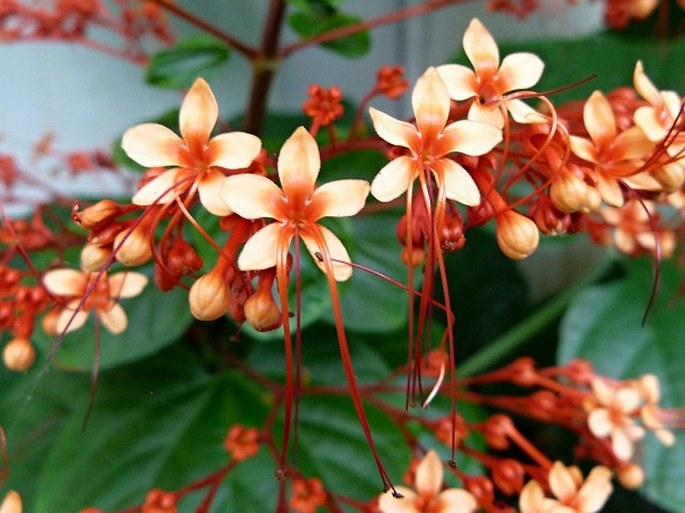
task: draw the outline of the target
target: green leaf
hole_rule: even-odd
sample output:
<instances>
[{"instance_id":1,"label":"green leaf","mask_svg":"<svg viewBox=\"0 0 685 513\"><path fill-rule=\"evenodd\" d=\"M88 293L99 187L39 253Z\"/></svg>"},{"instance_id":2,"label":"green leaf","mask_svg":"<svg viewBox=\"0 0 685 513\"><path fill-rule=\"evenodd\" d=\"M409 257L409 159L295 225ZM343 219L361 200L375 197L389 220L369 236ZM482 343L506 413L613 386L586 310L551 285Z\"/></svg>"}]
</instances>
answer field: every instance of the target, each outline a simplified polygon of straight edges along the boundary
<instances>
[{"instance_id":1,"label":"green leaf","mask_svg":"<svg viewBox=\"0 0 685 513\"><path fill-rule=\"evenodd\" d=\"M322 12L310 10L292 13L288 19L291 28L304 39L311 38L332 30L360 22L361 18L356 16L328 10ZM323 43L323 47L346 57L360 57L365 55L369 52L371 45L370 33L365 30L335 40Z\"/></svg>"},{"instance_id":2,"label":"green leaf","mask_svg":"<svg viewBox=\"0 0 685 513\"><path fill-rule=\"evenodd\" d=\"M663 406L680 407L685 403L685 376L682 371L685 366L685 302L673 300L679 281L678 272L671 263L662 263L662 278L656 303L652 307L644 327L640 327L653 283L653 272L649 261L641 260L624 262L626 274L623 278L589 288L573 301L562 323L558 361L564 363L578 357L590 360L599 373L618 379L630 379L646 373L655 373L660 379ZM655 503L676 512L685 512L685 490L681 484L685 478L685 437L680 431L676 446L671 448L661 447L648 433L640 463L644 464L647 477L644 493Z\"/></svg>"},{"instance_id":3,"label":"green leaf","mask_svg":"<svg viewBox=\"0 0 685 513\"><path fill-rule=\"evenodd\" d=\"M189 309L186 291L178 288L166 293L161 293L151 281L140 296L129 299L124 299L121 303L128 316L128 327L121 335L115 335L102 328L100 332L100 368L104 369L147 356L175 342L186 330L192 322L192 316ZM95 356L95 341L94 322L91 316L86 325L80 329L66 335L62 341L56 354L55 363L60 366L76 370L88 370L92 368ZM45 356L49 353L55 340L38 329L32 339Z\"/></svg>"},{"instance_id":4,"label":"green leaf","mask_svg":"<svg viewBox=\"0 0 685 513\"><path fill-rule=\"evenodd\" d=\"M174 46L156 53L151 59L146 74L147 83L161 88L174 89L184 89L190 87L198 76L206 77L227 61L231 52L227 45L213 37L205 34L199 34L185 39Z\"/></svg>"}]
</instances>

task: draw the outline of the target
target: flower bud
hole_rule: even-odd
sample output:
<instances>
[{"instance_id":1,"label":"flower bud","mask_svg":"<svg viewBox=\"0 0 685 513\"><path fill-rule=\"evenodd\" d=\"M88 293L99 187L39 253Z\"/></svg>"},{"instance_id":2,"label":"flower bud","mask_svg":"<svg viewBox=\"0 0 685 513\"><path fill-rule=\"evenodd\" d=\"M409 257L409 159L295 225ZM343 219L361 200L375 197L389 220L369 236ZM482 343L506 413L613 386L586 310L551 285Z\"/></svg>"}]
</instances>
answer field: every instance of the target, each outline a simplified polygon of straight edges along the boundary
<instances>
[{"instance_id":1,"label":"flower bud","mask_svg":"<svg viewBox=\"0 0 685 513\"><path fill-rule=\"evenodd\" d=\"M276 303L270 291L257 291L248 298L244 305L244 314L247 322L258 331L267 331L275 329L281 324L282 319L281 312Z\"/></svg>"},{"instance_id":2,"label":"flower bud","mask_svg":"<svg viewBox=\"0 0 685 513\"><path fill-rule=\"evenodd\" d=\"M22 338L16 338L8 342L3 351L3 360L7 369L14 371L25 371L29 369L35 361L36 353L34 347L28 339ZM0 513L4 513L4 510L0 510Z\"/></svg>"},{"instance_id":3,"label":"flower bud","mask_svg":"<svg viewBox=\"0 0 685 513\"><path fill-rule=\"evenodd\" d=\"M116 237L114 241L114 249L116 252L116 259L127 267L133 267L142 265L149 261L152 257L150 234L147 223L142 222L132 230L127 229L120 232Z\"/></svg>"},{"instance_id":4,"label":"flower bud","mask_svg":"<svg viewBox=\"0 0 685 513\"><path fill-rule=\"evenodd\" d=\"M409 247L405 246L402 250L400 256L401 260L405 265L414 267L419 267L424 263L426 254L424 249L421 247L414 246L410 249Z\"/></svg>"},{"instance_id":5,"label":"flower bud","mask_svg":"<svg viewBox=\"0 0 685 513\"><path fill-rule=\"evenodd\" d=\"M531 255L537 248L539 241L539 232L534 222L525 216L513 210L508 210L501 213L496 216L496 231L498 244L503 253L510 258L517 260L523 259Z\"/></svg>"},{"instance_id":6,"label":"flower bud","mask_svg":"<svg viewBox=\"0 0 685 513\"><path fill-rule=\"evenodd\" d=\"M553 177L550 188L550 198L557 209L564 213L573 213L579 211L585 204L588 188L587 184L580 178L570 172L561 172Z\"/></svg>"},{"instance_id":7,"label":"flower bud","mask_svg":"<svg viewBox=\"0 0 685 513\"><path fill-rule=\"evenodd\" d=\"M495 485L506 495L510 496L519 493L523 487L523 483L525 471L521 463L513 459L508 458L502 460L492 467L492 477Z\"/></svg>"},{"instance_id":8,"label":"flower bud","mask_svg":"<svg viewBox=\"0 0 685 513\"><path fill-rule=\"evenodd\" d=\"M679 190L685 180L685 168L678 163L672 163L667 165L664 165L652 172L652 176L662 187L664 191L670 193Z\"/></svg>"},{"instance_id":9,"label":"flower bud","mask_svg":"<svg viewBox=\"0 0 685 513\"><path fill-rule=\"evenodd\" d=\"M644 470L638 465L631 462L627 462L619 467L617 470L617 477L620 483L626 488L630 490L636 490L643 484L645 476Z\"/></svg>"},{"instance_id":10,"label":"flower bud","mask_svg":"<svg viewBox=\"0 0 685 513\"><path fill-rule=\"evenodd\" d=\"M5 498L0 506L0 513L22 513L22 503L21 496L16 491L10 490L5 497Z\"/></svg>"},{"instance_id":11,"label":"flower bud","mask_svg":"<svg viewBox=\"0 0 685 513\"><path fill-rule=\"evenodd\" d=\"M61 308L56 307L46 313L43 317L41 322L41 326L43 330L47 335L51 336L55 336L58 334L57 325L61 312Z\"/></svg>"},{"instance_id":12,"label":"flower bud","mask_svg":"<svg viewBox=\"0 0 685 513\"><path fill-rule=\"evenodd\" d=\"M97 245L88 243L83 248L81 252L81 264L83 269L94 272L99 271L111 256L111 250L101 247Z\"/></svg>"},{"instance_id":13,"label":"flower bud","mask_svg":"<svg viewBox=\"0 0 685 513\"><path fill-rule=\"evenodd\" d=\"M121 211L121 207L115 202L108 199L104 199L80 212L75 212L73 215L74 220L86 229L90 230L95 228L102 223L117 216Z\"/></svg>"},{"instance_id":14,"label":"flower bud","mask_svg":"<svg viewBox=\"0 0 685 513\"><path fill-rule=\"evenodd\" d=\"M229 307L230 301L230 293L224 277L223 266L217 266L213 270L196 280L192 286L189 293L189 302L191 311L194 317L200 320L208 321L217 319L226 313Z\"/></svg>"}]
</instances>

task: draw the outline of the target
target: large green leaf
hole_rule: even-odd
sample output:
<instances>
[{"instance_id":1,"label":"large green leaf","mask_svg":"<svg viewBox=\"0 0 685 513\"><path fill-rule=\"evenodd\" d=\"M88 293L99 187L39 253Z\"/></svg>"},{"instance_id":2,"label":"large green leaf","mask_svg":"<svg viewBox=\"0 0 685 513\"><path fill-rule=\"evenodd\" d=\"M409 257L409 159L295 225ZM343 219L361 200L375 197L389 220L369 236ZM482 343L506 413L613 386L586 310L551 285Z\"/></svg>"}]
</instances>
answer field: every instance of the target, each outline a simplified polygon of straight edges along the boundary
<instances>
[{"instance_id":1,"label":"large green leaf","mask_svg":"<svg viewBox=\"0 0 685 513\"><path fill-rule=\"evenodd\" d=\"M685 400L685 302L673 299L680 278L672 265L663 264L661 286L655 303L644 327L641 323L653 283L652 269L648 260L625 261L625 278L590 287L573 301L562 323L558 359L561 364L578 357L586 358L593 363L599 373L615 378L628 379L647 373L655 373L660 380L664 406L683 407ZM680 433L675 448L663 448L648 434L643 453L643 462L648 478L644 492L654 503L678 512L685 512L685 488L681 485L685 480L685 437Z\"/></svg>"},{"instance_id":2,"label":"large green leaf","mask_svg":"<svg viewBox=\"0 0 685 513\"><path fill-rule=\"evenodd\" d=\"M153 55L149 63L145 78L148 83L158 87L172 89L184 89L190 87L195 79L199 76L206 77L227 61L230 55L230 49L226 44L209 35L199 34L185 39L170 48L160 51Z\"/></svg>"},{"instance_id":3,"label":"large green leaf","mask_svg":"<svg viewBox=\"0 0 685 513\"><path fill-rule=\"evenodd\" d=\"M311 38L332 30L360 22L361 18L330 9L315 10L311 9L293 13L287 18L292 29L303 38ZM365 30L337 39L323 43L322 47L347 57L360 57L365 55L369 52L371 45L370 33Z\"/></svg>"}]
</instances>

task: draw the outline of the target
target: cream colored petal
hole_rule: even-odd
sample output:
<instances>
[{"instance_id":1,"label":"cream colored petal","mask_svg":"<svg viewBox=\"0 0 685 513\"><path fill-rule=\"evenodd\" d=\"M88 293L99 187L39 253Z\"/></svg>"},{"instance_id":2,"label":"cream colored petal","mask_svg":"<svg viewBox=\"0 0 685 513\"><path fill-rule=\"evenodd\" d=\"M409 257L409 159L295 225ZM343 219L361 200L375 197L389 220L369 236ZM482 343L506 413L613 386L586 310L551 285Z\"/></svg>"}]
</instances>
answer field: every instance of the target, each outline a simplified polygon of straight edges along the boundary
<instances>
[{"instance_id":1,"label":"cream colored petal","mask_svg":"<svg viewBox=\"0 0 685 513\"><path fill-rule=\"evenodd\" d=\"M183 146L183 141L171 130L163 125L152 123L147 123L132 127L125 132L122 138L122 147L128 156L139 164L146 167L162 167L179 165L179 156L178 150Z\"/></svg>"},{"instance_id":2,"label":"cream colored petal","mask_svg":"<svg viewBox=\"0 0 685 513\"><path fill-rule=\"evenodd\" d=\"M525 485L521 491L519 498L519 508L522 513L542 513L543 511L544 492L542 486L536 481L532 480Z\"/></svg>"},{"instance_id":3,"label":"cream colored petal","mask_svg":"<svg viewBox=\"0 0 685 513\"><path fill-rule=\"evenodd\" d=\"M613 425L608 409L604 408L597 408L588 414L588 426L593 435L599 438L603 438L610 434L614 426Z\"/></svg>"},{"instance_id":4,"label":"cream colored petal","mask_svg":"<svg viewBox=\"0 0 685 513\"><path fill-rule=\"evenodd\" d=\"M512 117L517 122L523 124L530 124L543 123L547 121L547 118L524 102L520 100L511 100L506 102L506 106Z\"/></svg>"},{"instance_id":5,"label":"cream colored petal","mask_svg":"<svg viewBox=\"0 0 685 513\"><path fill-rule=\"evenodd\" d=\"M263 176L251 174L239 174L228 177L223 183L221 192L224 200L232 210L245 219L278 218L278 205L283 203L284 199L282 190L271 180Z\"/></svg>"},{"instance_id":6,"label":"cream colored petal","mask_svg":"<svg viewBox=\"0 0 685 513\"><path fill-rule=\"evenodd\" d=\"M234 213L225 200L222 193L224 184L227 178L223 173L215 170L208 170L202 173L198 186L198 190L201 203L211 214L218 216L226 216Z\"/></svg>"},{"instance_id":7,"label":"cream colored petal","mask_svg":"<svg viewBox=\"0 0 685 513\"><path fill-rule=\"evenodd\" d=\"M66 268L49 271L43 276L43 284L50 293L59 296L82 296L87 282L86 277L82 271Z\"/></svg>"},{"instance_id":8,"label":"cream colored petal","mask_svg":"<svg viewBox=\"0 0 685 513\"><path fill-rule=\"evenodd\" d=\"M429 450L419 464L416 471L415 482L415 488L420 495L437 495L442 486L443 476L443 470L442 463L436 451Z\"/></svg>"},{"instance_id":9,"label":"cream colored petal","mask_svg":"<svg viewBox=\"0 0 685 513\"><path fill-rule=\"evenodd\" d=\"M473 70L465 66L457 64L449 64L440 66L436 68L446 87L449 95L453 100L461 101L477 95L477 79Z\"/></svg>"},{"instance_id":10,"label":"cream colored petal","mask_svg":"<svg viewBox=\"0 0 685 513\"><path fill-rule=\"evenodd\" d=\"M603 148L609 145L613 141L616 136L616 131L615 118L610 104L604 95L599 91L595 91L585 103L583 111L583 115L585 126L594 144L598 148Z\"/></svg>"},{"instance_id":11,"label":"cream colored petal","mask_svg":"<svg viewBox=\"0 0 685 513\"><path fill-rule=\"evenodd\" d=\"M615 393L615 389L611 386L603 379L596 377L591 380L591 389L596 399L602 404L606 406L611 404L613 401ZM612 222L608 220L613 216L616 215L614 224L618 221L618 211L614 209L603 209L602 214L607 221Z\"/></svg>"},{"instance_id":12,"label":"cream colored petal","mask_svg":"<svg viewBox=\"0 0 685 513\"><path fill-rule=\"evenodd\" d=\"M648 139L654 142L657 142L663 138L667 133L667 129L662 124L655 109L649 106L644 106L637 109L634 114L634 122L643 132Z\"/></svg>"},{"instance_id":13,"label":"cream colored petal","mask_svg":"<svg viewBox=\"0 0 685 513\"><path fill-rule=\"evenodd\" d=\"M499 105L490 105L486 106L481 104L478 102L473 102L469 109L467 117L468 120L485 123L489 124L501 130L504 126L504 117L506 114L500 109Z\"/></svg>"},{"instance_id":14,"label":"cream colored petal","mask_svg":"<svg viewBox=\"0 0 685 513\"><path fill-rule=\"evenodd\" d=\"M442 156L453 152L457 152L473 156L477 156L485 154L494 148L498 143L502 141L502 131L490 124L477 121L465 120L459 120L447 126L439 139L436 149L436 156Z\"/></svg>"},{"instance_id":15,"label":"cream colored petal","mask_svg":"<svg viewBox=\"0 0 685 513\"><path fill-rule=\"evenodd\" d=\"M323 254L322 249L317 242L315 231L319 230L330 255L333 260L341 261L332 263L333 269L333 276L336 281L345 281L351 277L353 270L351 266L341 262L350 262L351 260L346 249L338 237L325 227L321 225L316 225L308 230L303 230L300 235L317 266L326 273L325 264L317 257L317 253Z\"/></svg>"},{"instance_id":16,"label":"cream colored petal","mask_svg":"<svg viewBox=\"0 0 685 513\"><path fill-rule=\"evenodd\" d=\"M57 320L56 326L55 328L57 333L68 333L76 330L82 327L86 323L89 313L81 309L75 313L73 309L65 309L60 314Z\"/></svg>"},{"instance_id":17,"label":"cream colored petal","mask_svg":"<svg viewBox=\"0 0 685 513\"><path fill-rule=\"evenodd\" d=\"M13 490L10 490L5 497L0 507L0 513L22 513L22 500L20 494Z\"/></svg>"},{"instance_id":18,"label":"cream colored petal","mask_svg":"<svg viewBox=\"0 0 685 513\"><path fill-rule=\"evenodd\" d=\"M577 487L570 470L564 464L559 461L555 461L549 474L549 486L555 496L556 497L563 502L574 496L577 490Z\"/></svg>"},{"instance_id":19,"label":"cream colored petal","mask_svg":"<svg viewBox=\"0 0 685 513\"><path fill-rule=\"evenodd\" d=\"M381 495L378 502L381 513L420 513L415 504L416 494L411 490L405 487L396 487L397 492L403 495L403 498L395 498L390 491L387 492Z\"/></svg>"},{"instance_id":20,"label":"cream colored petal","mask_svg":"<svg viewBox=\"0 0 685 513\"><path fill-rule=\"evenodd\" d=\"M439 498L442 508L438 511L441 513L473 513L476 511L478 504L473 495L467 491L462 489L448 489L439 494Z\"/></svg>"},{"instance_id":21,"label":"cream colored petal","mask_svg":"<svg viewBox=\"0 0 685 513\"><path fill-rule=\"evenodd\" d=\"M639 95L654 107L659 106L662 104L661 97L658 90L644 72L644 68L641 61L637 61L633 74L633 78L634 86Z\"/></svg>"},{"instance_id":22,"label":"cream colored petal","mask_svg":"<svg viewBox=\"0 0 685 513\"><path fill-rule=\"evenodd\" d=\"M631 234L619 228L614 233L614 243L617 250L625 254L632 254L635 248L635 240Z\"/></svg>"},{"instance_id":23,"label":"cream colored petal","mask_svg":"<svg viewBox=\"0 0 685 513\"><path fill-rule=\"evenodd\" d=\"M218 118L218 105L213 93L208 83L203 78L197 78L194 83L186 95L180 108L179 121L181 134L190 147L200 146L204 146L207 142Z\"/></svg>"},{"instance_id":24,"label":"cream colored petal","mask_svg":"<svg viewBox=\"0 0 685 513\"><path fill-rule=\"evenodd\" d=\"M643 131L638 127L631 127L617 136L612 146L615 160L626 160L641 159L647 157L654 147L654 142L649 140Z\"/></svg>"},{"instance_id":25,"label":"cream colored petal","mask_svg":"<svg viewBox=\"0 0 685 513\"><path fill-rule=\"evenodd\" d=\"M392 145L399 146L410 149L419 147L419 138L417 130L415 126L409 123L398 120L374 108L370 108L369 113L371 117L374 128L379 137Z\"/></svg>"},{"instance_id":26,"label":"cream colored petal","mask_svg":"<svg viewBox=\"0 0 685 513\"><path fill-rule=\"evenodd\" d=\"M597 188L604 202L615 207L620 207L624 204L623 194L618 181L616 179L599 174L598 179Z\"/></svg>"},{"instance_id":27,"label":"cream colored petal","mask_svg":"<svg viewBox=\"0 0 685 513\"><path fill-rule=\"evenodd\" d=\"M317 210L316 217L318 219L324 217L346 217L355 215L363 208L370 190L370 184L364 180L350 179L333 181L325 184L316 189L312 196L310 204L308 208Z\"/></svg>"},{"instance_id":28,"label":"cream colored petal","mask_svg":"<svg viewBox=\"0 0 685 513\"><path fill-rule=\"evenodd\" d=\"M525 52L521 52L508 55L502 61L502 63L497 73L498 83L503 87L504 91L511 91L528 89L535 85L539 80L544 69L544 63L537 55Z\"/></svg>"},{"instance_id":29,"label":"cream colored petal","mask_svg":"<svg viewBox=\"0 0 685 513\"><path fill-rule=\"evenodd\" d=\"M635 175L622 179L630 188L639 190L650 191L659 191L663 188L660 182L659 182L652 176L650 172L642 172Z\"/></svg>"},{"instance_id":30,"label":"cream colored petal","mask_svg":"<svg viewBox=\"0 0 685 513\"><path fill-rule=\"evenodd\" d=\"M246 242L238 259L238 266L242 271L257 270L263 270L275 266L277 259L278 242L280 231L282 227L280 223L271 223L260 230L256 233Z\"/></svg>"},{"instance_id":31,"label":"cream colored petal","mask_svg":"<svg viewBox=\"0 0 685 513\"><path fill-rule=\"evenodd\" d=\"M371 185L371 193L378 201L387 202L394 200L407 190L411 186L418 175L417 165L412 157L402 156L391 161L381 169L374 179Z\"/></svg>"},{"instance_id":32,"label":"cream colored petal","mask_svg":"<svg viewBox=\"0 0 685 513\"><path fill-rule=\"evenodd\" d=\"M590 140L578 136L570 135L570 148L573 153L580 158L592 163L597 163L597 150Z\"/></svg>"},{"instance_id":33,"label":"cream colored petal","mask_svg":"<svg viewBox=\"0 0 685 513\"><path fill-rule=\"evenodd\" d=\"M620 408L622 412L630 413L634 412L640 404L642 400L637 388L632 388L622 387L617 390L614 399L614 403L616 407Z\"/></svg>"},{"instance_id":34,"label":"cream colored petal","mask_svg":"<svg viewBox=\"0 0 685 513\"><path fill-rule=\"evenodd\" d=\"M602 508L611 494L613 489L610 479L592 479L590 476L579 492L575 502L579 511L586 513L596 513Z\"/></svg>"},{"instance_id":35,"label":"cream colored petal","mask_svg":"<svg viewBox=\"0 0 685 513\"><path fill-rule=\"evenodd\" d=\"M148 278L144 274L135 272L120 272L109 276L110 298L129 298L134 297L140 294L148 282Z\"/></svg>"},{"instance_id":36,"label":"cream colored petal","mask_svg":"<svg viewBox=\"0 0 685 513\"><path fill-rule=\"evenodd\" d=\"M545 509L543 509L543 513L578 513L578 510L560 503L557 501L549 500L545 500Z\"/></svg>"},{"instance_id":37,"label":"cream colored petal","mask_svg":"<svg viewBox=\"0 0 685 513\"><path fill-rule=\"evenodd\" d=\"M258 155L261 149L261 140L257 137L251 134L242 132L230 132L232 133L221 134L211 139L208 146L209 155L209 165L223 167L229 169L239 169L248 167Z\"/></svg>"},{"instance_id":38,"label":"cream colored petal","mask_svg":"<svg viewBox=\"0 0 685 513\"><path fill-rule=\"evenodd\" d=\"M470 23L464 34L463 41L463 47L466 54L477 73L495 71L499 65L499 53L497 45L490 33L478 19L474 18Z\"/></svg>"},{"instance_id":39,"label":"cream colored petal","mask_svg":"<svg viewBox=\"0 0 685 513\"><path fill-rule=\"evenodd\" d=\"M436 169L442 177L443 182L442 186L445 187L445 194L448 198L468 206L475 206L481 203L481 196L479 190L470 174L460 165L449 159L440 159L435 165Z\"/></svg>"},{"instance_id":40,"label":"cream colored petal","mask_svg":"<svg viewBox=\"0 0 685 513\"><path fill-rule=\"evenodd\" d=\"M101 309L97 310L98 316L104 327L110 332L114 334L119 334L126 330L128 322L126 313L119 303L113 302L108 310Z\"/></svg>"},{"instance_id":41,"label":"cream colored petal","mask_svg":"<svg viewBox=\"0 0 685 513\"><path fill-rule=\"evenodd\" d=\"M614 429L611 433L611 443L614 454L619 460L626 461L630 460L632 458L634 451L634 446L633 441L623 429Z\"/></svg>"},{"instance_id":42,"label":"cream colored petal","mask_svg":"<svg viewBox=\"0 0 685 513\"><path fill-rule=\"evenodd\" d=\"M450 108L450 98L446 86L435 68L430 67L417 81L412 93L412 105L418 129L423 140L437 136L444 128L448 119Z\"/></svg>"},{"instance_id":43,"label":"cream colored petal","mask_svg":"<svg viewBox=\"0 0 685 513\"><path fill-rule=\"evenodd\" d=\"M286 196L311 194L320 170L320 156L318 146L315 140L304 127L299 127L282 146L278 159L278 170L281 186Z\"/></svg>"},{"instance_id":44,"label":"cream colored petal","mask_svg":"<svg viewBox=\"0 0 685 513\"><path fill-rule=\"evenodd\" d=\"M171 169L164 172L143 186L133 197L131 201L134 205L145 206L155 204L165 204L171 202L179 190L187 188L188 184L177 186L180 174L178 169Z\"/></svg>"}]
</instances>

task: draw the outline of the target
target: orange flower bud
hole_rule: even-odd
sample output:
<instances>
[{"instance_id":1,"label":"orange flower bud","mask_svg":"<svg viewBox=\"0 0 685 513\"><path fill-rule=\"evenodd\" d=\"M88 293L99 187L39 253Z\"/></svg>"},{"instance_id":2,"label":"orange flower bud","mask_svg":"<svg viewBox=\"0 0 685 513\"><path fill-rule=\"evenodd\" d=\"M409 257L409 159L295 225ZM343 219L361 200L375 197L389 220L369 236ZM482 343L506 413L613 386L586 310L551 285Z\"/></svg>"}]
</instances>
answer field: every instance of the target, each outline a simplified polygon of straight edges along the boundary
<instances>
[{"instance_id":1,"label":"orange flower bud","mask_svg":"<svg viewBox=\"0 0 685 513\"><path fill-rule=\"evenodd\" d=\"M638 489L643 484L645 477L645 471L638 465L631 462L627 462L619 467L617 470L617 477L620 483L626 488L630 490Z\"/></svg>"},{"instance_id":2,"label":"orange flower bud","mask_svg":"<svg viewBox=\"0 0 685 513\"><path fill-rule=\"evenodd\" d=\"M401 260L405 265L415 267L422 265L425 260L425 250L421 247L413 246L410 251L410 248L405 246L402 250L400 256Z\"/></svg>"},{"instance_id":3,"label":"orange flower bud","mask_svg":"<svg viewBox=\"0 0 685 513\"><path fill-rule=\"evenodd\" d=\"M86 229L94 229L100 224L118 215L121 211L121 207L115 202L106 198L80 212L75 212L73 215L74 220Z\"/></svg>"},{"instance_id":4,"label":"orange flower bud","mask_svg":"<svg viewBox=\"0 0 685 513\"><path fill-rule=\"evenodd\" d=\"M22 502L21 497L16 491L10 490L5 497L5 498L0 506L0 513L22 513Z\"/></svg>"},{"instance_id":5,"label":"orange flower bud","mask_svg":"<svg viewBox=\"0 0 685 513\"><path fill-rule=\"evenodd\" d=\"M150 235L147 223L143 222L131 231L127 229L120 232L116 237L114 241L114 248L116 251L116 259L127 267L133 267L142 265L149 261L152 257L152 253Z\"/></svg>"},{"instance_id":6,"label":"orange flower bud","mask_svg":"<svg viewBox=\"0 0 685 513\"><path fill-rule=\"evenodd\" d=\"M41 326L43 330L47 335L52 336L57 335L57 324L59 317L61 313L61 309L58 307L51 310L44 315L41 322Z\"/></svg>"},{"instance_id":7,"label":"orange flower bud","mask_svg":"<svg viewBox=\"0 0 685 513\"><path fill-rule=\"evenodd\" d=\"M496 231L498 244L503 253L510 258L517 260L523 259L531 255L537 248L539 241L539 232L534 222L525 216L513 210L508 210L497 215L496 220Z\"/></svg>"},{"instance_id":8,"label":"orange flower bud","mask_svg":"<svg viewBox=\"0 0 685 513\"><path fill-rule=\"evenodd\" d=\"M275 329L280 325L282 319L281 312L274 299L270 291L257 291L248 298L244 305L244 314L247 322L258 331L267 331Z\"/></svg>"},{"instance_id":9,"label":"orange flower bud","mask_svg":"<svg viewBox=\"0 0 685 513\"><path fill-rule=\"evenodd\" d=\"M86 270L95 272L100 270L110 257L111 255L111 250L101 247L97 245L88 243L83 248L81 252L81 265Z\"/></svg>"},{"instance_id":10,"label":"orange flower bud","mask_svg":"<svg viewBox=\"0 0 685 513\"><path fill-rule=\"evenodd\" d=\"M14 371L25 371L29 369L35 360L36 354L34 347L28 339L22 338L15 338L6 345L3 351L3 360L7 369ZM4 510L0 510L0 512L4 513Z\"/></svg>"},{"instance_id":11,"label":"orange flower bud","mask_svg":"<svg viewBox=\"0 0 685 513\"><path fill-rule=\"evenodd\" d=\"M501 461L492 467L492 477L495 485L506 495L513 495L519 493L523 487L523 483L525 472L522 464L514 459L509 458Z\"/></svg>"},{"instance_id":12,"label":"orange flower bud","mask_svg":"<svg viewBox=\"0 0 685 513\"><path fill-rule=\"evenodd\" d=\"M564 213L573 213L579 211L585 207L586 199L588 192L588 185L580 178L570 172L562 172L553 177L550 188L550 198L557 209Z\"/></svg>"},{"instance_id":13,"label":"orange flower bud","mask_svg":"<svg viewBox=\"0 0 685 513\"><path fill-rule=\"evenodd\" d=\"M230 292L224 277L223 266L219 265L212 270L195 281L190 290L189 297L190 310L196 319L208 321L217 319L226 313L230 305Z\"/></svg>"}]
</instances>

